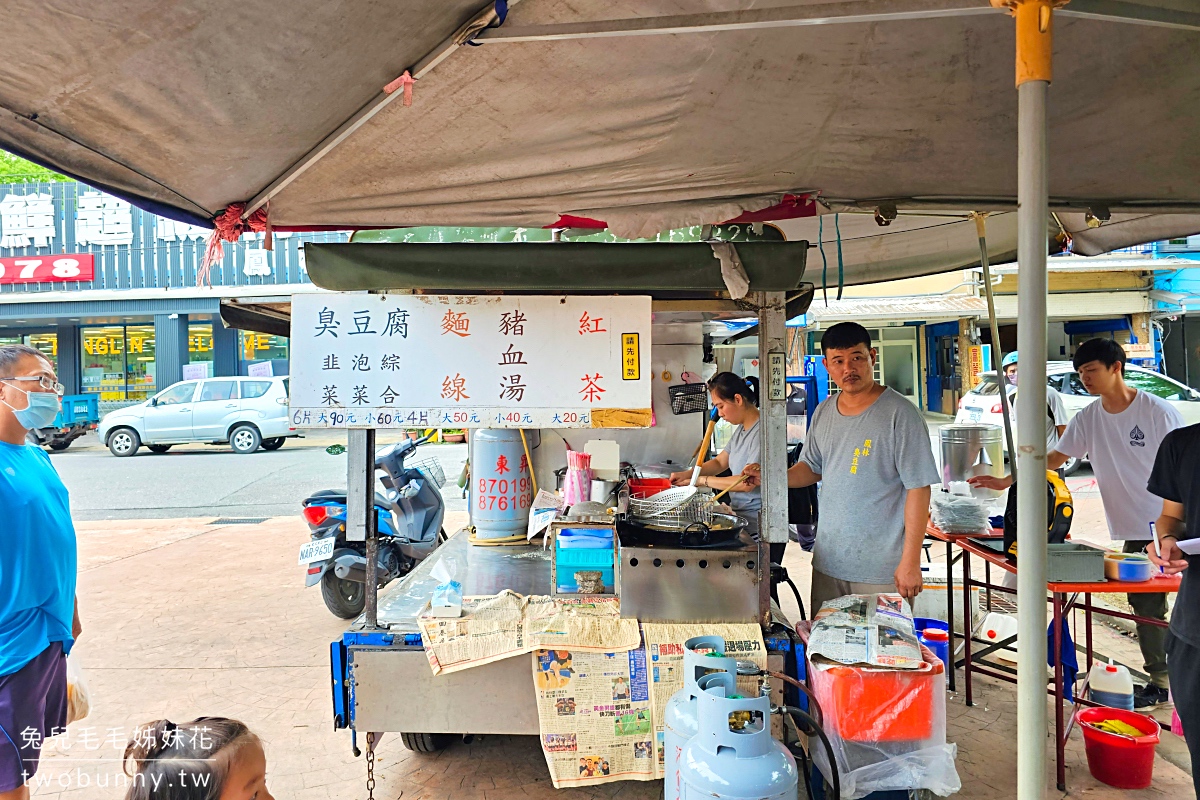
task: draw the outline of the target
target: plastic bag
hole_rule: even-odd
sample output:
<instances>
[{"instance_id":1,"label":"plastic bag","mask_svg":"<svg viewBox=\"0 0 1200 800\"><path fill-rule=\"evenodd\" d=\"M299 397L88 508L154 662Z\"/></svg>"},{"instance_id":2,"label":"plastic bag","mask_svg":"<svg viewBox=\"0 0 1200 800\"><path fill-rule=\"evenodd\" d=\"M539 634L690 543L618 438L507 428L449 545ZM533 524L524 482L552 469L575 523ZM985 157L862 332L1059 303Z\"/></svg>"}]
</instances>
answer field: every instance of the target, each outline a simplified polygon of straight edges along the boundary
<instances>
[{"instance_id":1,"label":"plastic bag","mask_svg":"<svg viewBox=\"0 0 1200 800\"><path fill-rule=\"evenodd\" d=\"M87 717L90 711L90 693L77 657L73 652L67 656L66 668L67 678L67 725Z\"/></svg>"},{"instance_id":2,"label":"plastic bag","mask_svg":"<svg viewBox=\"0 0 1200 800\"><path fill-rule=\"evenodd\" d=\"M988 534L991 530L989 518L990 501L936 490L931 497L931 520L938 529L945 533L968 534Z\"/></svg>"},{"instance_id":3,"label":"plastic bag","mask_svg":"<svg viewBox=\"0 0 1200 800\"><path fill-rule=\"evenodd\" d=\"M956 745L946 742L946 703L944 665L928 648L921 648L925 665L920 671L896 671L854 667L809 665L811 685L822 710L825 730L837 760L843 800L855 800L876 792L924 789L944 797L962 789L955 765ZM812 750L815 764L827 778L831 774L824 748L817 746Z\"/></svg>"},{"instance_id":4,"label":"plastic bag","mask_svg":"<svg viewBox=\"0 0 1200 800\"><path fill-rule=\"evenodd\" d=\"M439 581L432 594L430 601L429 617L460 617L462 613L462 605L463 599L461 582L455 579L458 568L457 560L450 557L442 557L431 569L430 576Z\"/></svg>"}]
</instances>

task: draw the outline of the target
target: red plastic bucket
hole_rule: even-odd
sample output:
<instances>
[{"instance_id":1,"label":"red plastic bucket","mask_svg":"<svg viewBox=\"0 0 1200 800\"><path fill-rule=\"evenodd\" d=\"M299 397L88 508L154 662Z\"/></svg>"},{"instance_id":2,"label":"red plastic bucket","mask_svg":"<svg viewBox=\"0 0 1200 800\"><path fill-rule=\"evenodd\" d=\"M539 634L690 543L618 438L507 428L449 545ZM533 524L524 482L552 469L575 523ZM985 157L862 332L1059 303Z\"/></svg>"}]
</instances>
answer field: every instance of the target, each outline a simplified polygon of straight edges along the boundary
<instances>
[{"instance_id":1,"label":"red plastic bucket","mask_svg":"<svg viewBox=\"0 0 1200 800\"><path fill-rule=\"evenodd\" d=\"M1089 769L1096 779L1113 787L1124 789L1143 789L1151 786L1155 748L1159 741L1159 723L1147 715L1113 708L1089 708L1078 711L1077 718L1082 730ZM1121 736L1096 729L1088 724L1112 719L1119 720L1138 729L1144 735L1137 737Z\"/></svg>"}]
</instances>

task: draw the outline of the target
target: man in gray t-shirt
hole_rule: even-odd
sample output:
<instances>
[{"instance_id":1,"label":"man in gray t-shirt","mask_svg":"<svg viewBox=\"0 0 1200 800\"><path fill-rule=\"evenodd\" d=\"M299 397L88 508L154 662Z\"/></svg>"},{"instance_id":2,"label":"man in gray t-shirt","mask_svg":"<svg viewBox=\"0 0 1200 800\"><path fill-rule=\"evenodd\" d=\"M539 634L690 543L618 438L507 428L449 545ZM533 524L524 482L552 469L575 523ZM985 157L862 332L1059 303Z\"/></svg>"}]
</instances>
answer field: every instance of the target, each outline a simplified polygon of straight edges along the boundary
<instances>
[{"instance_id":1,"label":"man in gray t-shirt","mask_svg":"<svg viewBox=\"0 0 1200 800\"><path fill-rule=\"evenodd\" d=\"M827 330L822 339L825 366L840 392L821 403L815 412L799 462L788 471L788 487L803 487L821 481L820 510L813 556L812 614L817 612L824 601L847 594L898 592L912 602L923 585L920 562L932 484L940 482L926 423L917 408L900 394L877 383L872 374L878 351L872 348L869 333L857 323L840 323Z\"/></svg>"}]
</instances>

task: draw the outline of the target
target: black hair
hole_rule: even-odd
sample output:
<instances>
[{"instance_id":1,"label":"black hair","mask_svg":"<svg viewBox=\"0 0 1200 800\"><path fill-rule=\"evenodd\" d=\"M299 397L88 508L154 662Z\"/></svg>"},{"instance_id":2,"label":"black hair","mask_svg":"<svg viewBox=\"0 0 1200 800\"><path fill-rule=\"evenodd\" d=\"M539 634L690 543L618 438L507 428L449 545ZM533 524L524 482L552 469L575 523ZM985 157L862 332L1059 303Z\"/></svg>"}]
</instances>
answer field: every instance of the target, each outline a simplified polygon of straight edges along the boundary
<instances>
[{"instance_id":1,"label":"black hair","mask_svg":"<svg viewBox=\"0 0 1200 800\"><path fill-rule=\"evenodd\" d=\"M740 395L744 397L747 404L757 407L759 400L759 385L758 378L752 376L744 378L732 372L720 372L713 376L707 383L708 390L727 402L734 402L736 397Z\"/></svg>"},{"instance_id":2,"label":"black hair","mask_svg":"<svg viewBox=\"0 0 1200 800\"><path fill-rule=\"evenodd\" d=\"M34 356L49 364L49 360L44 353L37 349L23 344L7 344L0 347L0 377L4 377L16 364L19 360L27 356Z\"/></svg>"},{"instance_id":3,"label":"black hair","mask_svg":"<svg viewBox=\"0 0 1200 800\"><path fill-rule=\"evenodd\" d=\"M124 751L123 765L132 780L125 800L219 800L228 774L230 761L241 746L258 739L242 722L222 717L202 717L179 726L167 720L158 720L139 727ZM129 773L130 761L134 772Z\"/></svg>"},{"instance_id":4,"label":"black hair","mask_svg":"<svg viewBox=\"0 0 1200 800\"><path fill-rule=\"evenodd\" d=\"M821 341L821 347L823 355L832 349L851 349L860 344L865 345L869 352L872 346L870 334L863 326L855 322L842 322L832 326L824 332Z\"/></svg>"},{"instance_id":5,"label":"black hair","mask_svg":"<svg viewBox=\"0 0 1200 800\"><path fill-rule=\"evenodd\" d=\"M1072 362L1076 372L1085 364L1095 361L1101 362L1107 369L1117 362L1121 363L1122 375L1127 361L1127 356L1121 345L1114 340L1102 338L1093 338L1080 345L1073 356Z\"/></svg>"}]
</instances>

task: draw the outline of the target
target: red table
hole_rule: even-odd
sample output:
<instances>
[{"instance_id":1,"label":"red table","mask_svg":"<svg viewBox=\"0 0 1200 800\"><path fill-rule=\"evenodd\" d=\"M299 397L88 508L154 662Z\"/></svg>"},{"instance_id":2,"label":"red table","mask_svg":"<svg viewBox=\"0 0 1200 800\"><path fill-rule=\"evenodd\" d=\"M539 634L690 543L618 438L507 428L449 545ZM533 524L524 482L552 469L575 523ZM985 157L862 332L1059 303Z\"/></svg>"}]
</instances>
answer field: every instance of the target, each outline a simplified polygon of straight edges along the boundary
<instances>
[{"instance_id":1,"label":"red table","mask_svg":"<svg viewBox=\"0 0 1200 800\"><path fill-rule=\"evenodd\" d=\"M1064 721L1064 676L1060 656L1062 644L1062 621L1065 615L1079 607L1081 598L1085 616L1086 662L1084 671L1090 671L1093 662L1092 613L1128 619L1138 623L1166 626L1164 621L1093 606L1090 595L1095 592L1140 593L1165 593L1178 592L1181 576L1159 575L1149 581L1141 582L1100 581L1079 583L1067 582L1047 582L1053 614L1054 647L1053 651L1054 677L1052 693L1056 702L1056 780L1059 791L1065 791L1065 747L1071 726ZM948 619L953 621L953 594L952 549L955 545L962 550L964 620L970 620L970 590L975 586L986 589L989 599L992 590L1015 594L1014 589L990 583L990 569L993 564L1007 573L1017 574L1017 565L1009 562L1003 554L971 539L998 539L996 530L987 537L945 533L930 524L926 531L929 537L947 543L947 577ZM972 636L964 629L962 661L953 659L955 667L963 665L966 705L973 705L972 673L976 672L1016 684L1015 674L1002 671L989 662L975 663L972 654ZM983 559L985 567L985 580L977 581L971 574L971 555ZM1015 636L997 643L979 642L988 646L974 658L979 659L1011 644ZM954 625L950 624L950 653L955 653ZM1075 706L1090 701L1075 698ZM955 689L952 669L950 688Z\"/></svg>"}]
</instances>

